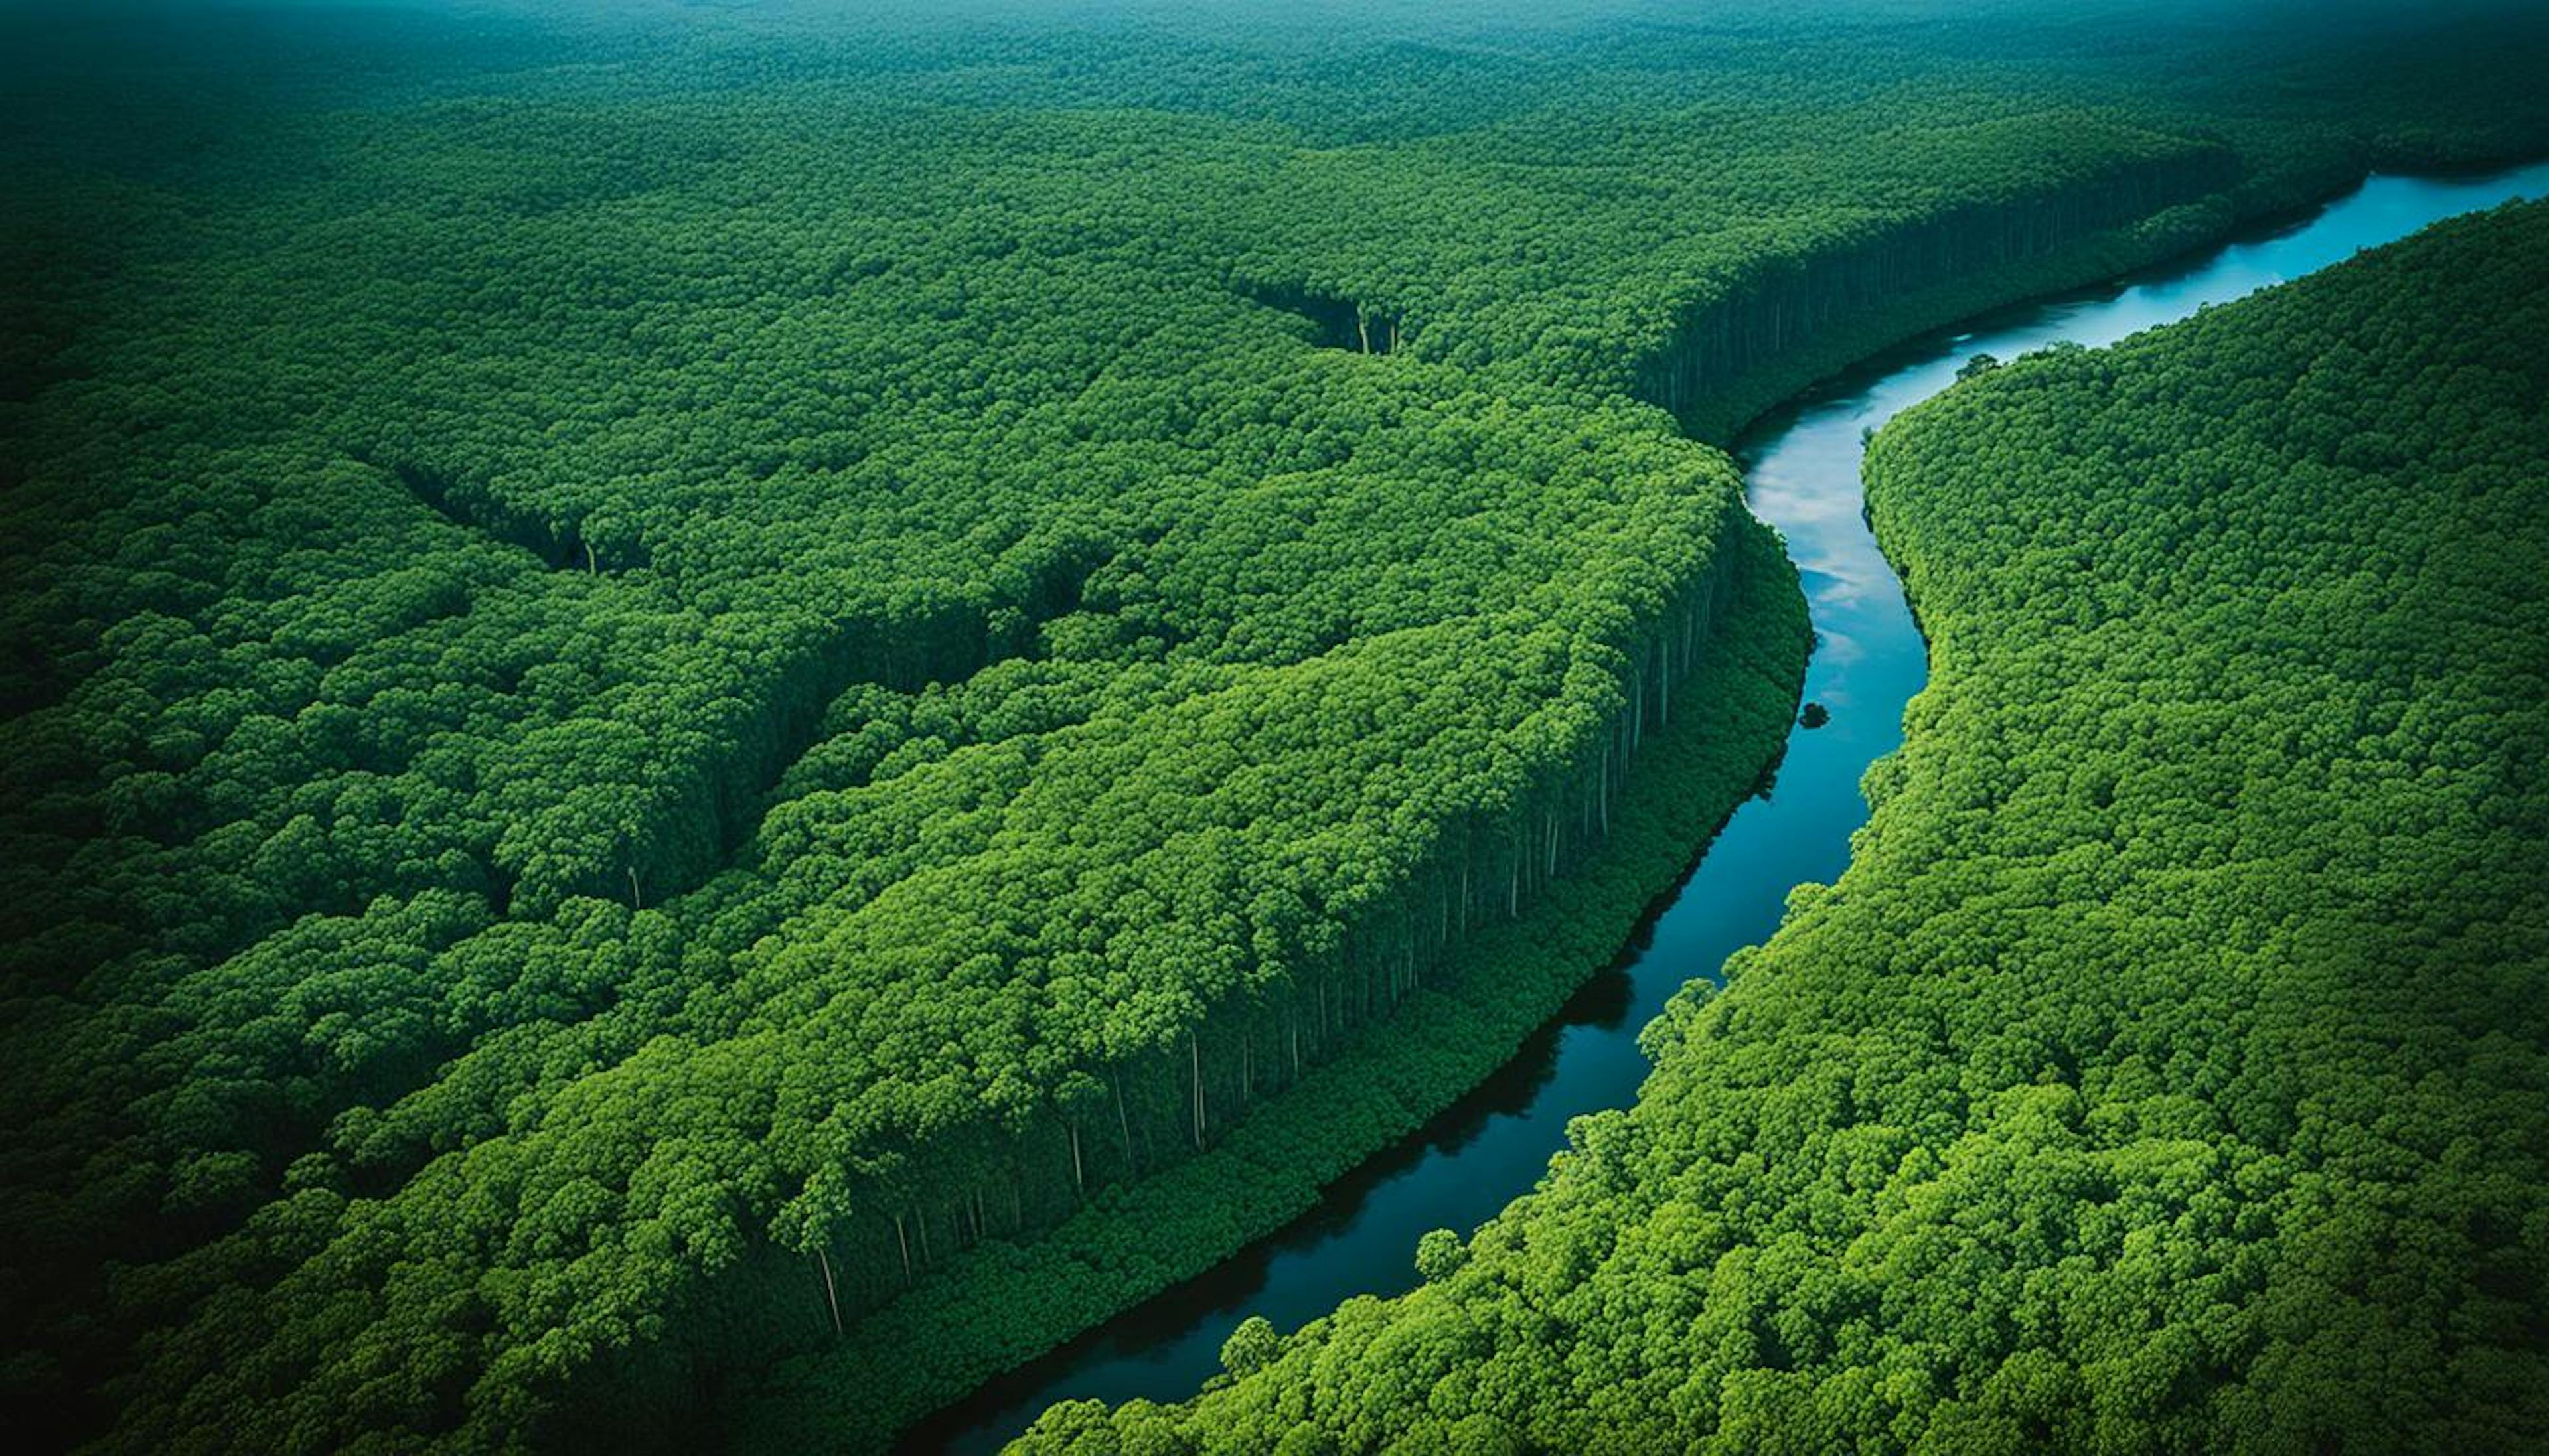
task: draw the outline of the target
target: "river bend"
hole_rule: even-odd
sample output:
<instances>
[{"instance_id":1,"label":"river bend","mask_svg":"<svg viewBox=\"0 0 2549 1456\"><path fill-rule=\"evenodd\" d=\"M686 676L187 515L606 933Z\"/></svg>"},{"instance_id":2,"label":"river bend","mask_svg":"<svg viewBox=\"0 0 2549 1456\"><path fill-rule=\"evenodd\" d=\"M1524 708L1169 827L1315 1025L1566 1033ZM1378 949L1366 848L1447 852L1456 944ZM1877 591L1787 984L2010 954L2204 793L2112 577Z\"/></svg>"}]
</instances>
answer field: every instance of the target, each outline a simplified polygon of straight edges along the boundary
<instances>
[{"instance_id":1,"label":"river bend","mask_svg":"<svg viewBox=\"0 0 2549 1456\"><path fill-rule=\"evenodd\" d=\"M1772 791L1740 807L1694 870L1625 951L1490 1079L1419 1133L1327 1188L1317 1209L1195 1279L1171 1289L916 1425L903 1449L988 1453L1023 1431L1044 1408L1063 1400L1182 1400L1220 1370L1219 1346L1243 1318L1260 1314L1289 1331L1358 1295L1396 1295L1416 1283L1412 1249L1427 1229L1473 1229L1535 1184L1574 1117L1631 1103L1648 1069L1635 1035L1689 978L1718 975L1728 955L1773 934L1793 884L1836 879L1867 810L1857 788L1869 764L1900 746L1904 707L1927 680L1926 652L1897 578L1864 523L1859 471L1865 433L1952 383L1959 366L1979 352L2006 359L2061 341L2096 347L2316 270L2448 217L2549 192L2549 162L2479 176L2378 176L2300 223L2235 237L2201 254L2104 287L1998 311L1889 350L1801 395L1752 425L1736 448L1754 514L1780 531L1798 568L1818 641L1803 695L1831 712L1827 726L1793 730Z\"/></svg>"}]
</instances>

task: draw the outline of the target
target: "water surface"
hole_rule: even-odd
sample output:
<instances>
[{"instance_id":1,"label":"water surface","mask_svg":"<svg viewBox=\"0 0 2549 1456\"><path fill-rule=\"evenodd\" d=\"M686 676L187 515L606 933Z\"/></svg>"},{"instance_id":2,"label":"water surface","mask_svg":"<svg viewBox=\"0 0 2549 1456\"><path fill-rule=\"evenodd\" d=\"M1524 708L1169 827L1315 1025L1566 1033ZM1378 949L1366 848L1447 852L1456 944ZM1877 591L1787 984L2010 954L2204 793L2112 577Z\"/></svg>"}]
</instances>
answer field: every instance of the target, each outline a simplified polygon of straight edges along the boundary
<instances>
[{"instance_id":1,"label":"water surface","mask_svg":"<svg viewBox=\"0 0 2549 1456\"><path fill-rule=\"evenodd\" d=\"M1984 352L2005 359L2063 340L2094 347L2304 275L2456 214L2549 194L2549 162L2482 176L2376 178L2301 223L2238 238L2188 259L2103 288L1998 311L1888 351L1799 397L1755 425L1737 445L1753 512L1781 532L1799 569L1818 642L1803 693L1832 712L1826 727L1793 730L1772 793L1740 807L1702 861L1622 954L1489 1080L1419 1133L1327 1188L1317 1209L1193 1280L1169 1290L921 1423L903 1441L906 1451L990 1452L1023 1431L1043 1409L1062 1400L1182 1400L1220 1370L1218 1348L1243 1318L1261 1314L1287 1332L1357 1295L1394 1295L1414 1286L1413 1246L1432 1228L1474 1228L1535 1183L1575 1116L1630 1104L1647 1070L1635 1035L1689 978L1717 976L1728 954L1771 936L1793 884L1836 879L1846 863L1849 836L1867 817L1857 786L1869 763L1900 745L1903 708L1926 681L1926 654L1895 575L1863 523L1859 475L1863 432L1946 387L1965 360Z\"/></svg>"}]
</instances>

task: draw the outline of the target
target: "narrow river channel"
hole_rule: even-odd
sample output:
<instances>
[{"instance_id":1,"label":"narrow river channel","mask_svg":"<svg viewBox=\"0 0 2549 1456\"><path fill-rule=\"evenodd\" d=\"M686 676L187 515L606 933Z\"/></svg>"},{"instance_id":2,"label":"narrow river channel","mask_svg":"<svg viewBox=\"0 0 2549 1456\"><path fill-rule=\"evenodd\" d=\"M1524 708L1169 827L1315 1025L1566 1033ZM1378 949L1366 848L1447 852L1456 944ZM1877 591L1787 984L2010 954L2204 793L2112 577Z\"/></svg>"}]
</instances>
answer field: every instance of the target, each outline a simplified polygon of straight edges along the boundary
<instances>
[{"instance_id":1,"label":"narrow river channel","mask_svg":"<svg viewBox=\"0 0 2549 1456\"><path fill-rule=\"evenodd\" d=\"M1770 937L1794 883L1838 877L1866 809L1857 787L1869 763L1900 745L1903 710L1927 679L1926 655L1897 579L1862 521L1859 472L1863 432L1951 384L1958 366L1979 352L2005 359L2063 340L2095 347L2313 271L2451 216L2549 192L2549 161L2499 173L2453 177L2378 176L2302 223L2234 239L2196 257L2099 289L2003 310L1896 348L1809 391L1756 423L1737 447L1753 512L1781 532L1799 569L1819 641L1803 694L1831 711L1826 727L1793 730L1772 793L1741 807L1691 874L1622 954L1487 1082L1416 1136L1328 1188L1318 1209L1196 1279L1168 1291L923 1422L905 1437L905 1451L992 1452L1060 1400L1181 1400L1219 1370L1219 1346L1244 1317L1262 1315L1288 1331L1357 1295L1394 1295L1414 1285L1414 1243L1429 1228L1471 1229L1535 1184L1572 1117L1631 1103L1647 1070L1635 1034L1687 979L1717 975L1728 954Z\"/></svg>"}]
</instances>

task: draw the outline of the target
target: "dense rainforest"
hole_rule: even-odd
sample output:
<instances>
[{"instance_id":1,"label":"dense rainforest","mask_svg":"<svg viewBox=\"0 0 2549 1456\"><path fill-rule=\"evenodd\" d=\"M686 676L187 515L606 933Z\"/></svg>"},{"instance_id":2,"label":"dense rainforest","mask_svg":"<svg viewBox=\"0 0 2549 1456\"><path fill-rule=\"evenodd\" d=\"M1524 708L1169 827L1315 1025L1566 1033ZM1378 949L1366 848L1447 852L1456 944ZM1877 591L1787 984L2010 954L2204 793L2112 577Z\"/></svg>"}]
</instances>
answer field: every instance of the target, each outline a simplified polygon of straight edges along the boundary
<instances>
[{"instance_id":1,"label":"dense rainforest","mask_svg":"<svg viewBox=\"0 0 2549 1456\"><path fill-rule=\"evenodd\" d=\"M1224 1348L1229 1375L1189 1407L1058 1407L1020 1451L2525 1452L2549 1439L2549 203L2454 221L2336 268L2100 351L2062 347L1982 371L1880 432L1867 458L1872 524L1904 574L1934 656L1903 749L1865 783L1875 811L1839 882L1798 888L1780 932L1644 1032L1656 1067L1633 1110L1579 1120L1542 1186L1471 1236L1435 1232L1415 1252L1428 1282L1400 1301L1360 1300L1288 1337L1252 1320Z\"/></svg>"},{"instance_id":2,"label":"dense rainforest","mask_svg":"<svg viewBox=\"0 0 2549 1456\"><path fill-rule=\"evenodd\" d=\"M779 8L31 5L0 12L0 171L8 180L0 455L0 1390L49 1445L258 1451L660 1445L728 1429L740 1389L855 1447L1237 1246L1472 1081L1600 961L1777 755L1809 643L1793 575L1712 439L1840 361L1975 309L2164 256L2388 165L2482 162L2549 143L2549 19L2514 7L2311 10L1869 3L1857 6L1246 7Z\"/></svg>"}]
</instances>

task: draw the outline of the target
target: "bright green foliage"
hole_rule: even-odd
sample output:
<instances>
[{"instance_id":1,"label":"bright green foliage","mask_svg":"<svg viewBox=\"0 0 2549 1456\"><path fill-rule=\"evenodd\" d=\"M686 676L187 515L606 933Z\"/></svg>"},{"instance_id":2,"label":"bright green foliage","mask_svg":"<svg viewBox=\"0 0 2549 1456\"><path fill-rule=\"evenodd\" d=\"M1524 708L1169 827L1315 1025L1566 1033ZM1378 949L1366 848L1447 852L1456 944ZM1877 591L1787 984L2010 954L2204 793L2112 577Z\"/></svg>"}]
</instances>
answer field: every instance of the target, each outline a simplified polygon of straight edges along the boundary
<instances>
[{"instance_id":1,"label":"bright green foliage","mask_svg":"<svg viewBox=\"0 0 2549 1456\"><path fill-rule=\"evenodd\" d=\"M1839 884L1801 892L1775 940L1738 957L1724 993L1676 1006L1645 1039L1658 1063L1634 1110L1581 1120L1543 1186L1469 1238L1463 1263L1427 1238L1433 1281L1397 1302L1356 1302L1269 1349L1251 1333L1248 1376L1183 1408L1059 1409L1018 1449L1037 1451L1476 1450L1804 1452L2523 1452L2549 1439L2549 788L2538 775L2549 734L2549 203L2458 221L2322 274L2103 351L2055 350L1982 373L1880 432L1868 461L1874 523L1932 633L1934 671L1901 753L1870 772L1875 813Z\"/></svg>"},{"instance_id":2,"label":"bright green foliage","mask_svg":"<svg viewBox=\"0 0 2549 1456\"><path fill-rule=\"evenodd\" d=\"M839 23L299 5L270 26L219 6L71 23L10 12L10 276L34 281L5 322L0 896L8 1389L132 1449L472 1445L655 1434L791 1351L895 1365L879 1427L1256 1233L1330 1168L1451 1096L1483 1044L1463 1040L1349 1118L1192 1173L1408 1002L1450 1021L1583 972L1673 867L1775 749L1805 644L1793 592L1710 433L1844 356L1979 305L2143 260L2384 162L2498 156L2538 140L2536 21L2408 34L2264 30L2204 49L2182 16L2158 59L2117 51L2103 23L1989 16L1919 30L1815 11L1664 25L1519 11L1447 29L1400 19L910 14ZM1045 1258L1052 1229L1113 1253L1049 1303L968 1303ZM1663 751L1703 792L1638 821L1629 767ZM1181 1222L1104 1217L1183 1173ZM925 1303L964 1334L893 1341Z\"/></svg>"}]
</instances>

